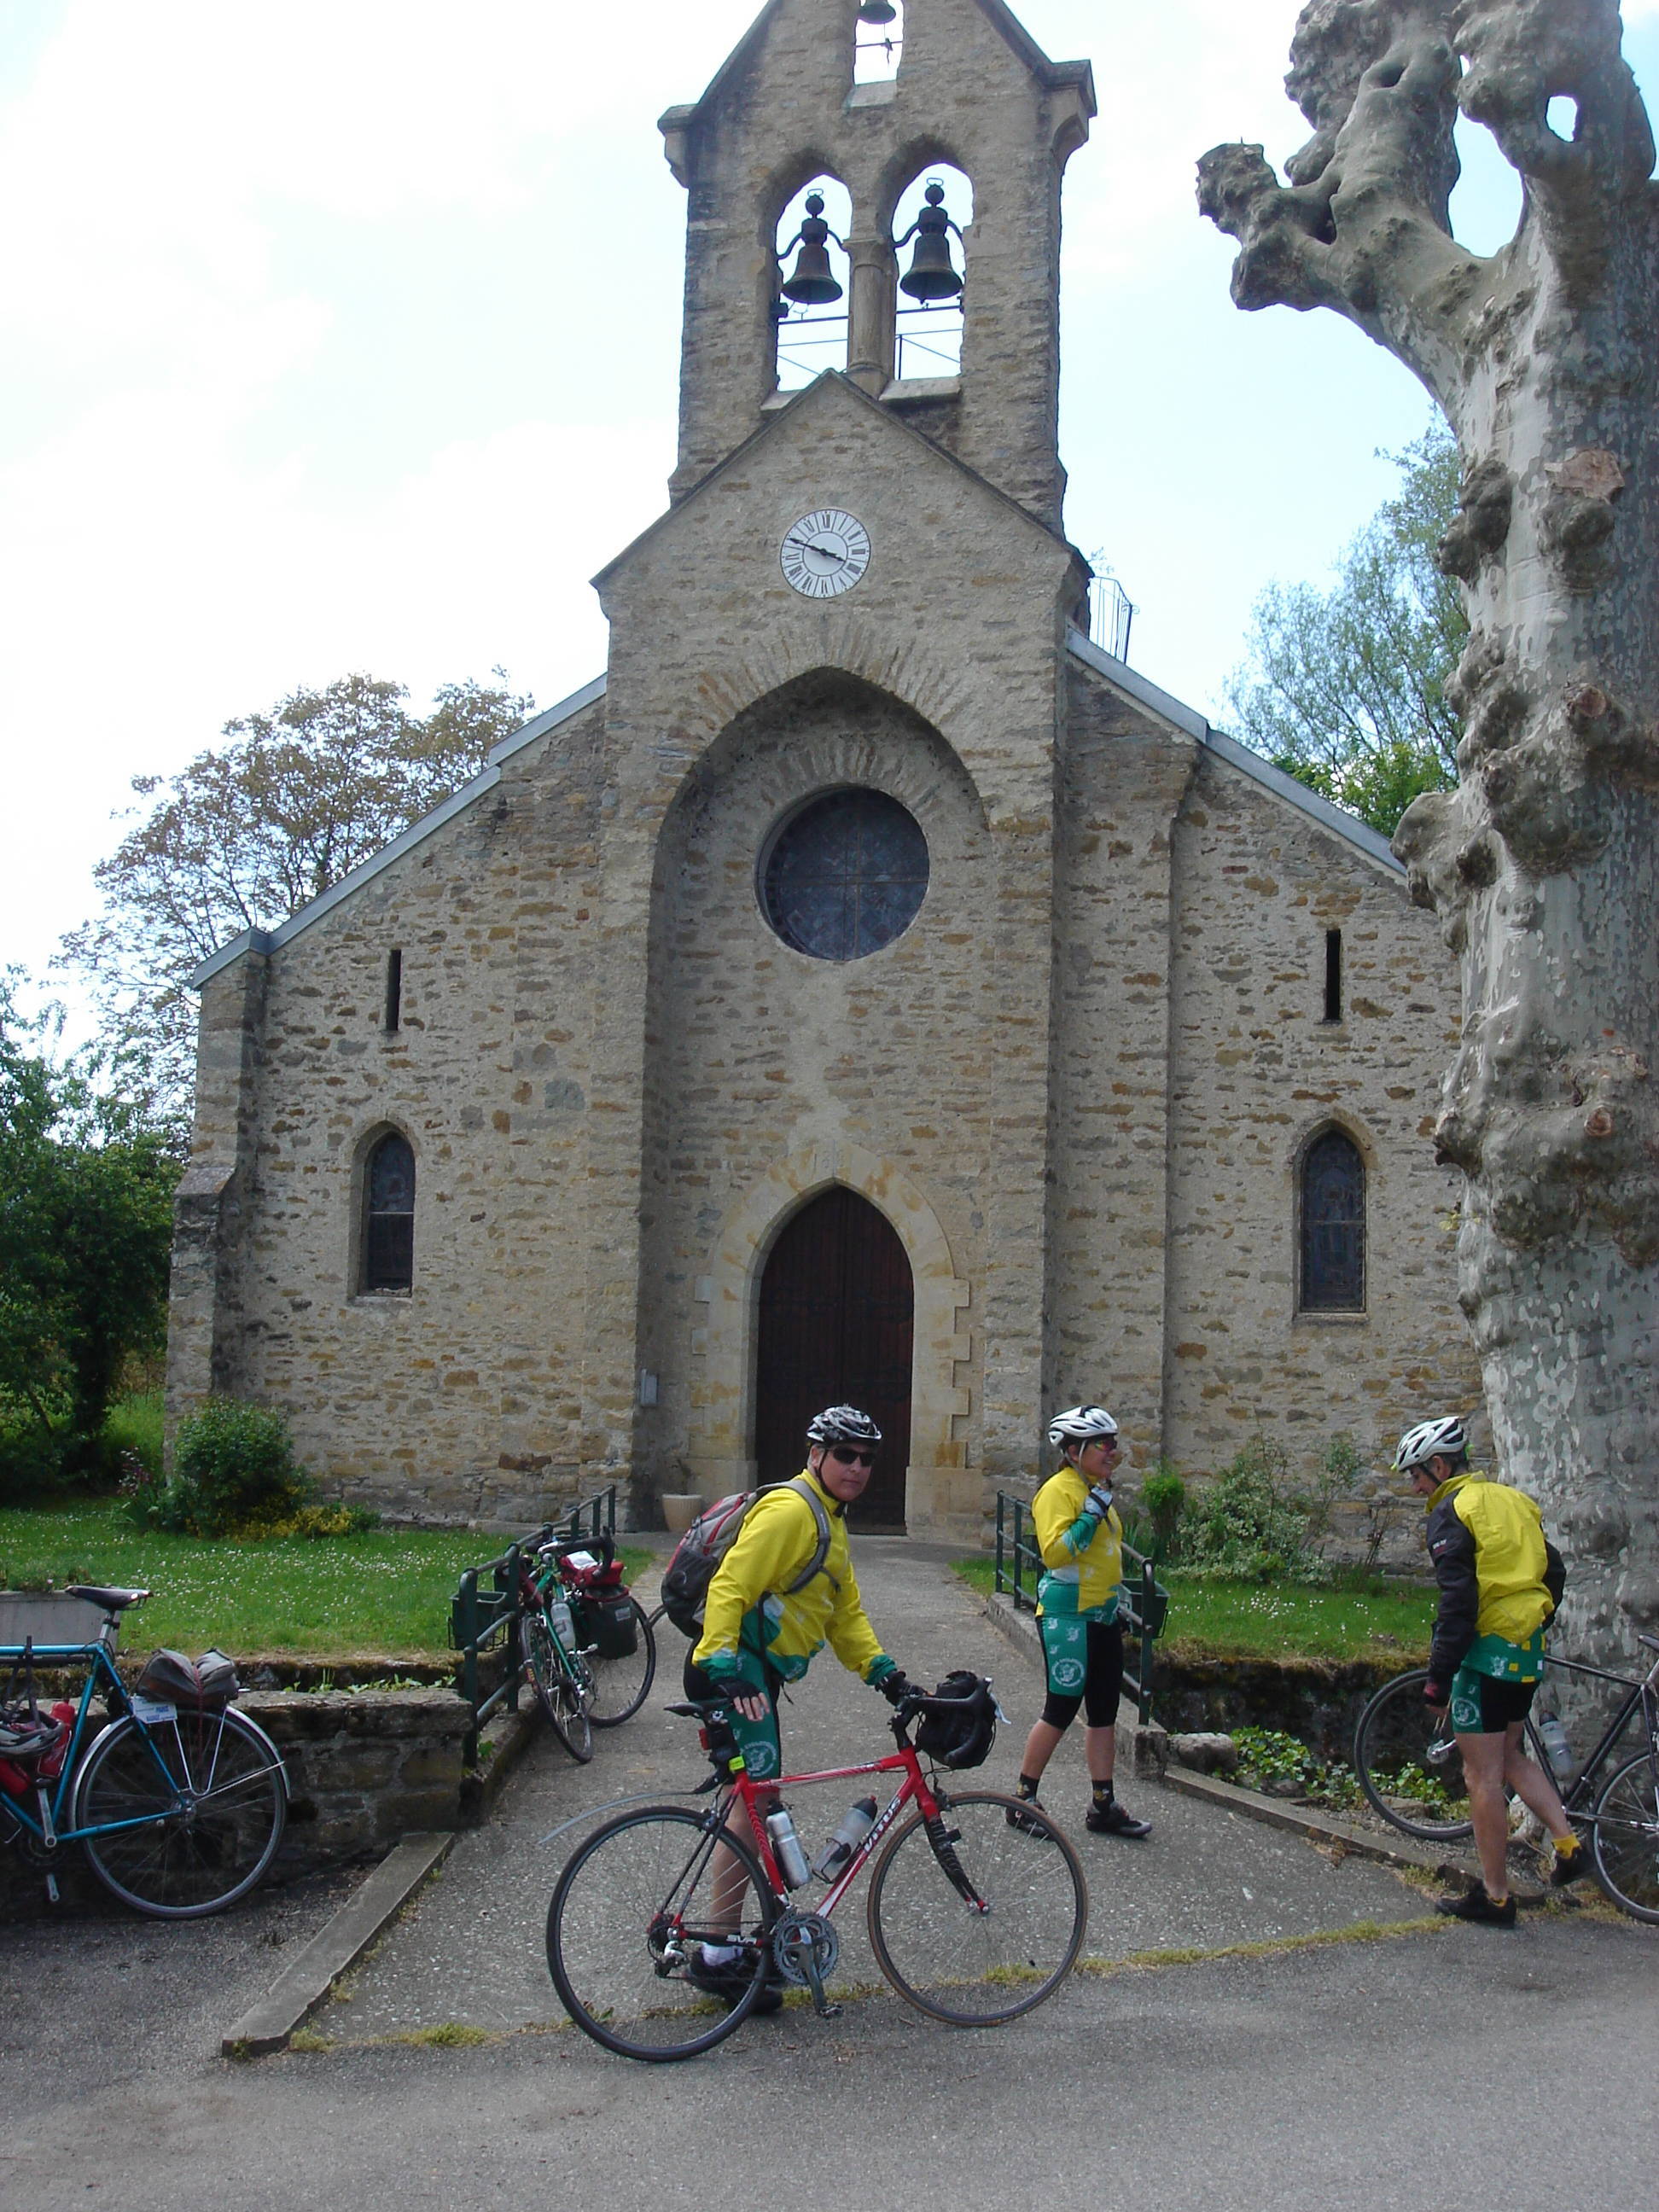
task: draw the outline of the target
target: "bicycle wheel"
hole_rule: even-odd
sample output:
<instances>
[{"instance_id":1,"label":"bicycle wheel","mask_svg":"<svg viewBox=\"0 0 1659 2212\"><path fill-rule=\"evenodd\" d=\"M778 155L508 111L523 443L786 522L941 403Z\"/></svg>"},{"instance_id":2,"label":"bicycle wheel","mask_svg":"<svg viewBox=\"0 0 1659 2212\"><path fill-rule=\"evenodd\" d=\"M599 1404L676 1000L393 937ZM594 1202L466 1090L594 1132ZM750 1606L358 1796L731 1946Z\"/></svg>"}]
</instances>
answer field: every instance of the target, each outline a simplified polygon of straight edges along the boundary
<instances>
[{"instance_id":1,"label":"bicycle wheel","mask_svg":"<svg viewBox=\"0 0 1659 2212\"><path fill-rule=\"evenodd\" d=\"M611 2051L649 2063L692 2057L721 2041L749 2014L763 1982L777 1907L752 1849L726 1832L709 1832L702 1816L685 1808L659 1806L629 1811L602 1826L574 1852L558 1877L547 1916L547 1954L553 1981L568 2013L583 2032ZM732 2003L695 1985L687 1971L695 1945L702 1940L740 1942L753 1975Z\"/></svg>"},{"instance_id":2,"label":"bicycle wheel","mask_svg":"<svg viewBox=\"0 0 1659 2212\"><path fill-rule=\"evenodd\" d=\"M107 1831L81 1838L86 1857L101 1882L122 1901L140 1911L167 1917L198 1917L224 1908L249 1891L270 1868L284 1829L288 1795L279 1753L262 1729L234 1710L179 1712L174 1720L141 1727L130 1718L114 1724L95 1739L76 1778L74 1826Z\"/></svg>"},{"instance_id":3,"label":"bicycle wheel","mask_svg":"<svg viewBox=\"0 0 1659 2212\"><path fill-rule=\"evenodd\" d=\"M649 1692L656 1668L656 1645L652 1626L636 1600L629 1600L636 1637L635 1652L617 1658L605 1658L595 1650L583 1654L593 1683L589 1714L592 1725L602 1729L617 1725L636 1714Z\"/></svg>"},{"instance_id":4,"label":"bicycle wheel","mask_svg":"<svg viewBox=\"0 0 1659 2212\"><path fill-rule=\"evenodd\" d=\"M1426 1669L1415 1669L1388 1683L1366 1704L1356 1729L1352 1759L1359 1784L1370 1804L1384 1819L1407 1834L1429 1841L1450 1840L1472 1834L1462 1760L1448 1717L1437 1718L1424 1702L1421 1687L1428 1679Z\"/></svg>"},{"instance_id":5,"label":"bicycle wheel","mask_svg":"<svg viewBox=\"0 0 1659 2212\"><path fill-rule=\"evenodd\" d=\"M925 2013L954 2025L984 2026L1014 2019L1050 1996L1074 1964L1087 1924L1088 1895L1082 1866L1070 1841L1040 1814L1010 1823L1018 1801L988 1791L951 1796L936 1838L920 1812L900 1828L876 1865L868 1899L868 1929L878 1963L899 1993Z\"/></svg>"},{"instance_id":6,"label":"bicycle wheel","mask_svg":"<svg viewBox=\"0 0 1659 2212\"><path fill-rule=\"evenodd\" d=\"M547 1720L570 1754L580 1763L587 1763L593 1753L588 1709L590 1683L583 1660L568 1651L554 1632L544 1613L539 1610L523 1615L522 1632L526 1663L539 1705Z\"/></svg>"},{"instance_id":7,"label":"bicycle wheel","mask_svg":"<svg viewBox=\"0 0 1659 2212\"><path fill-rule=\"evenodd\" d=\"M1594 1862L1598 1879L1609 1899L1624 1911L1644 1922L1659 1923L1659 1764L1645 1753L1627 1760L1613 1773L1597 1799L1592 1831Z\"/></svg>"}]
</instances>

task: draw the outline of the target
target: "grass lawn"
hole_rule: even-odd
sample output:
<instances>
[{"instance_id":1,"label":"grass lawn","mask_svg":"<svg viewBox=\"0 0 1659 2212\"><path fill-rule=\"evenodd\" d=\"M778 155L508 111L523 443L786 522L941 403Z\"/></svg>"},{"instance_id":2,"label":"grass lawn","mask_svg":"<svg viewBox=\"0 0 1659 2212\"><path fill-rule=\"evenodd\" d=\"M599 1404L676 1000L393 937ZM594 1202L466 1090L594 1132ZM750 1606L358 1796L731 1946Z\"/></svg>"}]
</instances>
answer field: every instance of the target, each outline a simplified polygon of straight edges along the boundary
<instances>
[{"instance_id":1,"label":"grass lawn","mask_svg":"<svg viewBox=\"0 0 1659 2212\"><path fill-rule=\"evenodd\" d=\"M382 1656L414 1659L447 1656L448 1607L462 1571L500 1553L506 1540L482 1533L386 1530L340 1538L234 1543L138 1531L117 1502L101 1501L60 1509L0 1510L0 1587L32 1588L82 1581L150 1588L151 1600L125 1617L123 1649L141 1651L158 1644L196 1650L216 1644L244 1659L264 1655L333 1661ZM624 1549L625 1572L637 1573L649 1555Z\"/></svg>"},{"instance_id":2,"label":"grass lawn","mask_svg":"<svg viewBox=\"0 0 1659 2212\"><path fill-rule=\"evenodd\" d=\"M1435 1607L1433 1589L1351 1571L1329 1587L1200 1580L1170 1569L1159 1577L1170 1594L1170 1618L1159 1648L1177 1659L1301 1657L1391 1661L1403 1668L1425 1659ZM984 1557L956 1562L956 1571L976 1589L989 1593L994 1583L994 1562Z\"/></svg>"}]
</instances>

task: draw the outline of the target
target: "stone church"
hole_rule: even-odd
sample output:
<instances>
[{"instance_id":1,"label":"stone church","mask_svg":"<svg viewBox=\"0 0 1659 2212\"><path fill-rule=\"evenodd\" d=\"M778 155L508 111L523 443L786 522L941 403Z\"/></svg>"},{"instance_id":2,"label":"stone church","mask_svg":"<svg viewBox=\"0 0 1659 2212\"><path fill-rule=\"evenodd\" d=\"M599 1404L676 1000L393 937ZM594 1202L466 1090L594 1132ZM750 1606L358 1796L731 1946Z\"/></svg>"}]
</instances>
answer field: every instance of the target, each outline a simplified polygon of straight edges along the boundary
<instances>
[{"instance_id":1,"label":"stone church","mask_svg":"<svg viewBox=\"0 0 1659 2212\"><path fill-rule=\"evenodd\" d=\"M1050 62L1000 0L770 0L700 100L662 118L668 159L689 199L678 463L665 513L594 580L611 628L605 673L500 744L477 781L280 928L240 937L204 965L195 1151L179 1197L170 1360L172 1410L222 1389L285 1407L303 1458L331 1492L422 1517L527 1522L598 1483L623 1480L642 1525L663 1492L720 1492L796 1470L809 1412L838 1398L867 1406L890 1440L863 1509L866 1525L976 1541L998 1486L1030 1474L1048 1412L1085 1397L1110 1404L1140 1472L1161 1455L1201 1474L1262 1431L1310 1466L1340 1429L1374 1455L1410 1420L1478 1399L1452 1269L1455 1186L1423 1141L1459 1023L1455 975L1383 841L1250 754L1090 637L1091 572L1065 536L1056 432L1060 183L1096 105L1089 64ZM831 365L803 379L799 346L828 342Z\"/></svg>"}]
</instances>

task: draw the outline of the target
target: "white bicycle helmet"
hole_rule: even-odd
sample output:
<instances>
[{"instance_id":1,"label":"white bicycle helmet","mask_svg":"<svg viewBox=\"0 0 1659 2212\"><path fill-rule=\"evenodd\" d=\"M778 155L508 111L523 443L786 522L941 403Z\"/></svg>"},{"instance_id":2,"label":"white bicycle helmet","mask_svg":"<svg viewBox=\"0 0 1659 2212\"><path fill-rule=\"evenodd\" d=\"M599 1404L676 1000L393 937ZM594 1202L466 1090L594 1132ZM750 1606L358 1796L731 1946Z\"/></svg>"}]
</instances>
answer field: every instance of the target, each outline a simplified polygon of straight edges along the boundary
<instances>
[{"instance_id":1,"label":"white bicycle helmet","mask_svg":"<svg viewBox=\"0 0 1659 2212\"><path fill-rule=\"evenodd\" d=\"M1444 1417L1421 1422L1407 1431L1399 1441L1392 1466L1395 1473L1407 1473L1425 1465L1437 1454L1455 1462L1467 1453L1467 1436L1458 1417Z\"/></svg>"},{"instance_id":2,"label":"white bicycle helmet","mask_svg":"<svg viewBox=\"0 0 1659 2212\"><path fill-rule=\"evenodd\" d=\"M878 1444L882 1440L882 1431L867 1414L848 1405L838 1405L825 1409L812 1419L806 1433L810 1443L828 1446L841 1443Z\"/></svg>"},{"instance_id":3,"label":"white bicycle helmet","mask_svg":"<svg viewBox=\"0 0 1659 2212\"><path fill-rule=\"evenodd\" d=\"M1080 1446L1118 1436L1118 1425L1108 1411L1097 1405L1083 1405L1060 1413L1051 1420L1047 1433L1049 1444L1063 1449L1068 1443Z\"/></svg>"}]
</instances>

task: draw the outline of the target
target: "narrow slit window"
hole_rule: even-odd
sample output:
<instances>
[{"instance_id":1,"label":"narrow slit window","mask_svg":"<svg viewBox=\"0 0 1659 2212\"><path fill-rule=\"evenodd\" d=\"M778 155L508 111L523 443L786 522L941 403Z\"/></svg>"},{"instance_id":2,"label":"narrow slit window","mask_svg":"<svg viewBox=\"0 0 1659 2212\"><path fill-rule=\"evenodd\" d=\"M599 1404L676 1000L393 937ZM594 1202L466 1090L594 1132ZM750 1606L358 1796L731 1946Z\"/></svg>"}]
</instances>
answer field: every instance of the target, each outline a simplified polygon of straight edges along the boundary
<instances>
[{"instance_id":1,"label":"narrow slit window","mask_svg":"<svg viewBox=\"0 0 1659 2212\"><path fill-rule=\"evenodd\" d=\"M393 949L388 953L386 963L383 1027L388 1032L396 1032L400 1029L403 957L401 949Z\"/></svg>"},{"instance_id":2,"label":"narrow slit window","mask_svg":"<svg viewBox=\"0 0 1659 2212\"><path fill-rule=\"evenodd\" d=\"M413 1151L407 1139L394 1131L381 1138L370 1154L365 1170L362 1285L364 1292L401 1292L412 1288L416 1170Z\"/></svg>"},{"instance_id":3,"label":"narrow slit window","mask_svg":"<svg viewBox=\"0 0 1659 2212\"><path fill-rule=\"evenodd\" d=\"M1339 928L1325 932L1324 1006L1323 1019L1326 1024L1339 1024L1343 1018L1342 933Z\"/></svg>"},{"instance_id":4,"label":"narrow slit window","mask_svg":"<svg viewBox=\"0 0 1659 2212\"><path fill-rule=\"evenodd\" d=\"M1329 1129L1311 1143L1303 1160L1300 1194L1300 1308L1308 1311L1363 1311L1365 1301L1365 1169L1357 1146L1341 1130Z\"/></svg>"}]
</instances>

